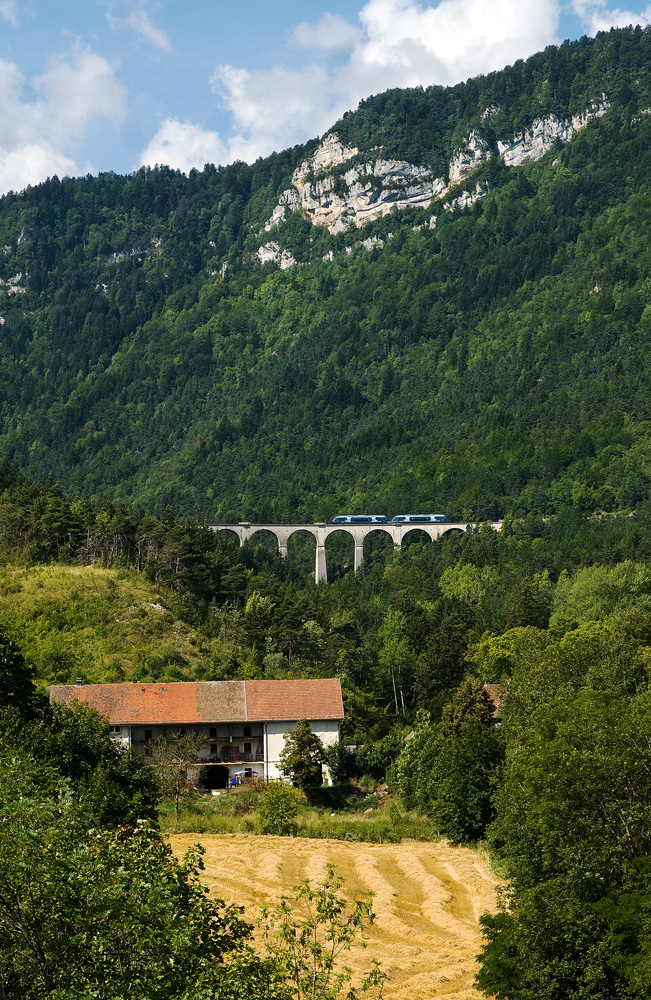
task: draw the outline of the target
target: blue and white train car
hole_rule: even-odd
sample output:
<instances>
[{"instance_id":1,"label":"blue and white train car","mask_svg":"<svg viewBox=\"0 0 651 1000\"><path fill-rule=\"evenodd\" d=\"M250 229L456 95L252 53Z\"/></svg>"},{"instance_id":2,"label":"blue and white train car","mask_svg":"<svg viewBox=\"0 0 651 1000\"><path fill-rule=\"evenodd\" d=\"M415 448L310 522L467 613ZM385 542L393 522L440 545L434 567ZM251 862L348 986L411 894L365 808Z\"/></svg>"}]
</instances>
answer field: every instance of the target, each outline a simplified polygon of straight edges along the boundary
<instances>
[{"instance_id":1,"label":"blue and white train car","mask_svg":"<svg viewBox=\"0 0 651 1000\"><path fill-rule=\"evenodd\" d=\"M443 514L409 514L407 515L397 515L393 517L391 523L396 524L441 523L448 523L448 517Z\"/></svg>"},{"instance_id":2,"label":"blue and white train car","mask_svg":"<svg viewBox=\"0 0 651 1000\"><path fill-rule=\"evenodd\" d=\"M332 519L332 524L364 524L375 523L384 524L389 523L387 515L338 515Z\"/></svg>"}]
</instances>

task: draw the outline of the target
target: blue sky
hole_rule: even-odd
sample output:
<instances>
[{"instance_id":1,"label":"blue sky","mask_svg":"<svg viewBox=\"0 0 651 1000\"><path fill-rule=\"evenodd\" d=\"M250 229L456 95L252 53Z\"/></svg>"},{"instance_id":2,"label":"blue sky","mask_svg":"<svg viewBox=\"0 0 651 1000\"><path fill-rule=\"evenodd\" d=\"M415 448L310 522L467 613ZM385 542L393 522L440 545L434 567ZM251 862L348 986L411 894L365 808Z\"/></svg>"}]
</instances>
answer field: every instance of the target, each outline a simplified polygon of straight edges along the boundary
<instances>
[{"instance_id":1,"label":"blue sky","mask_svg":"<svg viewBox=\"0 0 651 1000\"><path fill-rule=\"evenodd\" d=\"M0 193L57 175L104 171L131 172L143 163L165 162L184 171L207 162L226 163L239 158L247 161L323 133L342 113L365 97L393 86L448 84L507 65L552 43L615 26L651 22L651 7L634 2L620 9L604 0L365 0L175 0L0 0Z\"/></svg>"}]
</instances>

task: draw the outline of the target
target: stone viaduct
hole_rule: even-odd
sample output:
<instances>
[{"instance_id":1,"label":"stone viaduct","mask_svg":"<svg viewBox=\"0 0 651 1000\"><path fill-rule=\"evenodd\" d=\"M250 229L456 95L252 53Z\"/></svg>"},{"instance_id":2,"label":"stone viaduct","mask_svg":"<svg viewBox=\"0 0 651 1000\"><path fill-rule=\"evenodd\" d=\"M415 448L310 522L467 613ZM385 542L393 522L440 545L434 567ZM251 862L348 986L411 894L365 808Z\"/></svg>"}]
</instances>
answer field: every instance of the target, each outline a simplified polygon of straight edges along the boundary
<instances>
[{"instance_id":1,"label":"stone viaduct","mask_svg":"<svg viewBox=\"0 0 651 1000\"><path fill-rule=\"evenodd\" d=\"M386 532L392 538L395 547L400 547L405 536L411 531L417 530L425 532L434 541L448 531L464 531L473 526L469 523L438 523L380 524L376 523L360 524L342 524L322 523L299 525L252 524L247 522L236 524L218 524L209 526L212 531L231 531L238 537L240 545L247 541L259 531L268 531L275 536L281 556L286 557L288 540L294 532L303 531L312 534L316 541L315 579L317 583L327 581L327 573L325 543L327 537L335 531L345 531L354 539L354 569L356 573L362 565L364 556L363 547L365 536L374 531ZM494 530L501 530L502 521L489 522Z\"/></svg>"}]
</instances>

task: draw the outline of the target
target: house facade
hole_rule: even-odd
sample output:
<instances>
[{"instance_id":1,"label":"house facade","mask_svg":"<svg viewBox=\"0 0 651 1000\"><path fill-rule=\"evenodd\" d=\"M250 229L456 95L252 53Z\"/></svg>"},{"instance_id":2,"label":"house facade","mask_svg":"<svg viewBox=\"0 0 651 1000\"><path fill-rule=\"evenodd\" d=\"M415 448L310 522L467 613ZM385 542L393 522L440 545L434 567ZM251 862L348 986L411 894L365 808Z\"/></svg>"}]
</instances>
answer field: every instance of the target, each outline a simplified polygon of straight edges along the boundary
<instances>
[{"instance_id":1,"label":"house facade","mask_svg":"<svg viewBox=\"0 0 651 1000\"><path fill-rule=\"evenodd\" d=\"M161 737L170 739L191 731L205 741L201 754L207 788L221 788L240 778L275 779L282 778L278 760L284 745L284 733L304 718L326 747L339 741L344 712L339 678L330 679L149 683L92 684L60 685L50 687L50 701L64 704L85 703L107 719L112 735L134 754L147 754L149 742Z\"/></svg>"}]
</instances>

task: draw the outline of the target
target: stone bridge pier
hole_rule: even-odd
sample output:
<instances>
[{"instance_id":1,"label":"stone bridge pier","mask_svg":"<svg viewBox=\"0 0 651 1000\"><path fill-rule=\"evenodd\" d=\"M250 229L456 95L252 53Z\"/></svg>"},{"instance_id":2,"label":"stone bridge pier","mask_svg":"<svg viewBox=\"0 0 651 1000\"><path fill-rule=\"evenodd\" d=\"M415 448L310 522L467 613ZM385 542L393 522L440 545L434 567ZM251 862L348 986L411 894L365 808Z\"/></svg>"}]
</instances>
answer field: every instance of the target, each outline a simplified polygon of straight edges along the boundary
<instances>
[{"instance_id":1,"label":"stone bridge pier","mask_svg":"<svg viewBox=\"0 0 651 1000\"><path fill-rule=\"evenodd\" d=\"M343 524L319 523L302 525L253 524L246 522L236 524L217 524L208 526L214 531L231 531L238 537L240 545L247 541L260 531L267 531L273 534L277 541L279 552L282 557L286 557L289 538L296 532L305 531L313 535L316 542L315 579L317 583L327 581L327 571L325 542L327 537L334 532L343 531L351 535L354 541L354 572L358 571L362 565L364 556L364 538L373 531L383 531L391 537L395 547L400 547L404 538L410 531L419 530L425 532L433 541L450 531L464 531L475 526L469 523L456 523L380 524L376 523L362 524ZM489 522L493 530L501 530L502 521Z\"/></svg>"}]
</instances>

